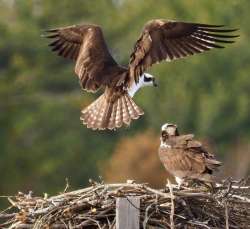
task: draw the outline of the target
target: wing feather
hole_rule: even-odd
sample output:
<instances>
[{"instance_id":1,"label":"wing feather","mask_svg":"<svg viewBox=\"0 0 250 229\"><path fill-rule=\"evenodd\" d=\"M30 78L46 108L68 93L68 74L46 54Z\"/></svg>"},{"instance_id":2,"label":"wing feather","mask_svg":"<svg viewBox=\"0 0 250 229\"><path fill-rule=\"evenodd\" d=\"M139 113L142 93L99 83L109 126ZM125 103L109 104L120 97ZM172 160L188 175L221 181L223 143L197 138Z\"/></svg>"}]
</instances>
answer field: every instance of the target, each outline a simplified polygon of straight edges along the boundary
<instances>
[{"instance_id":1,"label":"wing feather","mask_svg":"<svg viewBox=\"0 0 250 229\"><path fill-rule=\"evenodd\" d=\"M95 25L74 25L67 27L59 28L47 30L45 36L46 37L52 40L52 41L49 45L52 51L56 52L60 56L76 61L75 72L78 76L80 80L80 83L83 89L94 92L102 86L109 86L117 82L121 82L119 76L124 77L124 74L127 70L118 65L111 55L106 44L103 34L102 30L99 26Z\"/></svg>"},{"instance_id":2,"label":"wing feather","mask_svg":"<svg viewBox=\"0 0 250 229\"><path fill-rule=\"evenodd\" d=\"M135 44L134 49L130 57L129 71L131 76L137 83L140 74L153 64L165 60L169 61L200 53L215 48L224 48L223 44L233 43L237 35L230 34L238 30L234 29L224 29L222 25L210 25L206 24L192 23L169 21L161 19L157 19L148 22L145 26L140 37Z\"/></svg>"},{"instance_id":3,"label":"wing feather","mask_svg":"<svg viewBox=\"0 0 250 229\"><path fill-rule=\"evenodd\" d=\"M67 27L61 28L59 28L47 30L45 32L47 33L43 36L50 39L52 39L52 42L48 45L52 47L52 51L56 51L60 57L61 53L62 55L62 50L66 47L71 44L75 44L77 45L77 49L75 51L77 54L78 57L79 52L82 42L84 32L83 28L84 27L79 25L76 25ZM72 56L67 55L63 57L72 59Z\"/></svg>"},{"instance_id":4,"label":"wing feather","mask_svg":"<svg viewBox=\"0 0 250 229\"><path fill-rule=\"evenodd\" d=\"M214 155L209 153L203 148L202 143L193 139L195 137L191 134L183 135L174 137L168 140L167 144L172 146L169 148L164 146L159 148L159 156L161 161L166 169L175 176L179 177L192 178L203 180L208 180L204 178L212 178L211 175L221 164L221 162L217 161Z\"/></svg>"}]
</instances>

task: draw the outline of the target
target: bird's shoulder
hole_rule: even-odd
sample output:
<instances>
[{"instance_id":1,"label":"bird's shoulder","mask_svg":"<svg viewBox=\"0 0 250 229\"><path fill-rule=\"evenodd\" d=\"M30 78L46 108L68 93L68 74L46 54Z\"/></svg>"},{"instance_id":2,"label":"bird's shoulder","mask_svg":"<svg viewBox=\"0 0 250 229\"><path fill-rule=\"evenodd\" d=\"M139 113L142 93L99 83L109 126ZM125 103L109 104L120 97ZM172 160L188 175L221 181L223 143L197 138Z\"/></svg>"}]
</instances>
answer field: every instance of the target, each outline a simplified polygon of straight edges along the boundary
<instances>
[{"instance_id":1,"label":"bird's shoulder","mask_svg":"<svg viewBox=\"0 0 250 229\"><path fill-rule=\"evenodd\" d=\"M170 138L166 140L165 144L168 146L166 150L169 150L175 153L187 154L193 156L191 157L214 158L214 156L213 154L208 152L200 141L194 139L194 135L192 134L187 134L185 135L175 136Z\"/></svg>"},{"instance_id":2,"label":"bird's shoulder","mask_svg":"<svg viewBox=\"0 0 250 229\"><path fill-rule=\"evenodd\" d=\"M192 134L185 134L187 135L174 136L169 138L166 142L170 145L171 145L171 148L184 148L189 147L187 146L191 143L189 142L194 142L193 137L194 139L194 135Z\"/></svg>"}]
</instances>

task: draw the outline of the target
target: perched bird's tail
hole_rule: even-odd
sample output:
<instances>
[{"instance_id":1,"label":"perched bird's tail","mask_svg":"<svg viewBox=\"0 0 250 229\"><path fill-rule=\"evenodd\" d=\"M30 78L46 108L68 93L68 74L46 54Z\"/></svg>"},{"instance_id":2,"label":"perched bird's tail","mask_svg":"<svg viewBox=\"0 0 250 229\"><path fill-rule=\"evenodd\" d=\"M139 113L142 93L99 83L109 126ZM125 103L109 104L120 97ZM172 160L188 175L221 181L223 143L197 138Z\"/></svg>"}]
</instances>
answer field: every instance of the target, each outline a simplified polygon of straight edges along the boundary
<instances>
[{"instance_id":1,"label":"perched bird's tail","mask_svg":"<svg viewBox=\"0 0 250 229\"><path fill-rule=\"evenodd\" d=\"M222 164L220 161L210 158L206 158L206 161L205 159L207 169L211 171L212 174L212 171L216 171Z\"/></svg>"},{"instance_id":2,"label":"perched bird's tail","mask_svg":"<svg viewBox=\"0 0 250 229\"><path fill-rule=\"evenodd\" d=\"M84 125L87 125L87 127L96 130L113 129L120 128L124 124L128 126L133 119L137 119L144 114L141 108L137 106L130 96L126 93L124 93L113 100L108 97L106 92L100 97L87 107L81 111L82 113L81 118L80 118Z\"/></svg>"},{"instance_id":3,"label":"perched bird's tail","mask_svg":"<svg viewBox=\"0 0 250 229\"><path fill-rule=\"evenodd\" d=\"M217 168L219 167L223 164L221 162L214 159L212 159L206 158L205 161L206 164L206 168L204 172L200 175L199 179L204 181L207 182L215 182L215 180L216 180L214 175L212 174L219 169Z\"/></svg>"}]
</instances>

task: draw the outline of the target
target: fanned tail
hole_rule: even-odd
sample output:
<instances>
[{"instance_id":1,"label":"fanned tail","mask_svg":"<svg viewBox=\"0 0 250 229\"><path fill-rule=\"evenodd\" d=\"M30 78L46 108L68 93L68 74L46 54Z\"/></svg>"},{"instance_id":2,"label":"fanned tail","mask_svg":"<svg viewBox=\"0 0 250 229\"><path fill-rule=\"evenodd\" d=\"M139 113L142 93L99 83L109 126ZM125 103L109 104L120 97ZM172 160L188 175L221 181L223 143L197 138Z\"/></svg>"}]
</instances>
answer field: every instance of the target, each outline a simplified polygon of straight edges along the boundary
<instances>
[{"instance_id":1,"label":"fanned tail","mask_svg":"<svg viewBox=\"0 0 250 229\"><path fill-rule=\"evenodd\" d=\"M124 125L129 126L132 120L137 119L144 114L141 108L137 106L130 96L126 92L120 95L113 101L108 98L105 93L96 100L86 108L82 110L81 120L84 125L87 125L87 128L90 128L94 130L100 130L109 129L111 130L119 128Z\"/></svg>"}]
</instances>

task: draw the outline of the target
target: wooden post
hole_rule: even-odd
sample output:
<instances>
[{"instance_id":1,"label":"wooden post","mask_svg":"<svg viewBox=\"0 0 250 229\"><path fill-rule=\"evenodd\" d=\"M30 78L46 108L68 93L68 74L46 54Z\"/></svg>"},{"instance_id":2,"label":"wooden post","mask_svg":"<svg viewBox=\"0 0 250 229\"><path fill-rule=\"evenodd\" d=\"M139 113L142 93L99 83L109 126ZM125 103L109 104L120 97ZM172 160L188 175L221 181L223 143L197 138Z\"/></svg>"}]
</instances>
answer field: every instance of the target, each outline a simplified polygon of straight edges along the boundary
<instances>
[{"instance_id":1,"label":"wooden post","mask_svg":"<svg viewBox=\"0 0 250 229\"><path fill-rule=\"evenodd\" d=\"M140 205L140 198L138 197L128 197L126 198L117 198L116 201L116 229L139 229L140 215L140 209L139 211Z\"/></svg>"}]
</instances>

